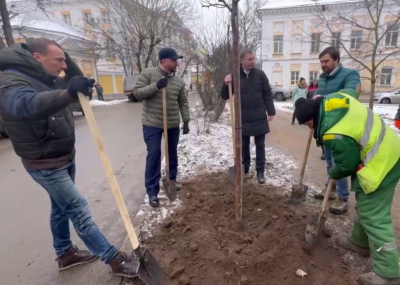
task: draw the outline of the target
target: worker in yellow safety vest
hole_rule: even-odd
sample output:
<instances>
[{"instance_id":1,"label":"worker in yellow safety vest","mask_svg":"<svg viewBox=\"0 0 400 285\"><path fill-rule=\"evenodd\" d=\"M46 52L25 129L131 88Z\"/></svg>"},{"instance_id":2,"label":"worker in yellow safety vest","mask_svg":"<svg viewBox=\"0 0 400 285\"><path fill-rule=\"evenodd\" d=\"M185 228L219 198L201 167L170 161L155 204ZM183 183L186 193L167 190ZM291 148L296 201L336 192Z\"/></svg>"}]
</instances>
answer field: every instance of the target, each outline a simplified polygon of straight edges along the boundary
<instances>
[{"instance_id":1,"label":"worker in yellow safety vest","mask_svg":"<svg viewBox=\"0 0 400 285\"><path fill-rule=\"evenodd\" d=\"M301 98L296 101L295 115L299 123L308 125L309 129L314 129L314 137L319 145L323 145L331 149L335 163L329 174L330 178L336 180L346 177L351 176L352 188L356 197L356 216L350 237L341 237L336 239L337 245L345 249L353 251L365 257L371 255L373 263L373 271L360 276L358 282L363 285L400 285L399 260L398 250L391 219L391 209L396 186L400 178L400 139L397 135L379 116L366 106L355 99L358 95L355 90L345 89L327 96L309 100Z\"/></svg>"}]
</instances>

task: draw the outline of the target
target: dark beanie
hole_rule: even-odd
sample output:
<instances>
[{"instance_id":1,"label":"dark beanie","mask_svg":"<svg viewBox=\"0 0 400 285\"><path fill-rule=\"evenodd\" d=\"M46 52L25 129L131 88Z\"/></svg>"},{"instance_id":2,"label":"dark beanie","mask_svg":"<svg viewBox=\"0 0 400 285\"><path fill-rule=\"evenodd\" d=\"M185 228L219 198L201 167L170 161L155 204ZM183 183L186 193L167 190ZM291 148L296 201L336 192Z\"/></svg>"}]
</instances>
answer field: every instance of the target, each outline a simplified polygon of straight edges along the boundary
<instances>
[{"instance_id":1,"label":"dark beanie","mask_svg":"<svg viewBox=\"0 0 400 285\"><path fill-rule=\"evenodd\" d=\"M320 102L321 104L321 100L320 100L300 98L296 100L295 105L295 116L300 124L304 124L309 121L314 119L317 115L318 117Z\"/></svg>"}]
</instances>

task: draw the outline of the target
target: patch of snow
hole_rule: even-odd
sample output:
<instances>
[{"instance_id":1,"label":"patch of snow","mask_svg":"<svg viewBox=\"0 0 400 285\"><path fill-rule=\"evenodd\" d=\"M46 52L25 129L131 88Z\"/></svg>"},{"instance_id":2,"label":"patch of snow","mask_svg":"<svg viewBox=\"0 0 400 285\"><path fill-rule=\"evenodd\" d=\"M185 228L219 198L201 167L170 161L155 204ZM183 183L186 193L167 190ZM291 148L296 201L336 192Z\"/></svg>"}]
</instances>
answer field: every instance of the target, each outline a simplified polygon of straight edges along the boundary
<instances>
[{"instance_id":1,"label":"patch of snow","mask_svg":"<svg viewBox=\"0 0 400 285\"><path fill-rule=\"evenodd\" d=\"M129 101L127 100L129 99L118 100L106 101L102 101L94 99L90 101L90 105L93 107L105 106L109 106L121 104Z\"/></svg>"},{"instance_id":2,"label":"patch of snow","mask_svg":"<svg viewBox=\"0 0 400 285\"><path fill-rule=\"evenodd\" d=\"M232 131L230 123L230 116L229 109L225 108L218 122L214 123L210 123L208 128L201 109L201 104L197 103L194 107L192 113L192 120L190 124L190 133L186 135L181 135L178 147L178 157L179 161L178 172L178 180L189 179L201 173L207 172L228 171L228 167L233 165ZM272 185L276 186L291 185L293 181L292 170L297 168L296 162L291 158L283 154L278 150L273 148L265 147L267 164L266 167L266 185ZM161 188L159 196L160 200L160 208L155 209L148 206L148 198L147 196L137 216L144 216L141 229L144 237L150 237L154 228L157 224L161 223L177 209L180 205L179 199L173 202L169 201ZM256 147L252 141L250 149L251 155L251 171L248 179L252 179L254 172ZM162 166L164 170L165 161L163 159Z\"/></svg>"},{"instance_id":3,"label":"patch of snow","mask_svg":"<svg viewBox=\"0 0 400 285\"><path fill-rule=\"evenodd\" d=\"M274 102L275 109L286 112L293 113L293 102L284 102L280 101L278 102Z\"/></svg>"}]
</instances>

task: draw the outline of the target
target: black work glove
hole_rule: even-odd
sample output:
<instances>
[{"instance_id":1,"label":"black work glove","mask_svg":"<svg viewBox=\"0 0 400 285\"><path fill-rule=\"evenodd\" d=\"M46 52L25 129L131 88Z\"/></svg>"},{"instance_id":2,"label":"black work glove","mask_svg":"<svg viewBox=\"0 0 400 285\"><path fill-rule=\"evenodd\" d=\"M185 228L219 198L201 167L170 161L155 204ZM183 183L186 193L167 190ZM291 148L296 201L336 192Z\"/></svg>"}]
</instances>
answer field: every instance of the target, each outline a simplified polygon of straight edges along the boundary
<instances>
[{"instance_id":1,"label":"black work glove","mask_svg":"<svg viewBox=\"0 0 400 285\"><path fill-rule=\"evenodd\" d=\"M167 87L168 83L168 78L164 78L166 77L162 78L156 83L156 85L159 90L164 88Z\"/></svg>"},{"instance_id":2,"label":"black work glove","mask_svg":"<svg viewBox=\"0 0 400 285\"><path fill-rule=\"evenodd\" d=\"M183 131L183 135L185 135L189 133L190 131L189 127L189 123L184 123L182 129Z\"/></svg>"},{"instance_id":3,"label":"black work glove","mask_svg":"<svg viewBox=\"0 0 400 285\"><path fill-rule=\"evenodd\" d=\"M77 98L78 96L78 92L80 92L89 97L92 95L93 89L94 80L93 79L89 79L85 77L81 76L74 76L70 81L67 90L68 94L73 98Z\"/></svg>"}]
</instances>

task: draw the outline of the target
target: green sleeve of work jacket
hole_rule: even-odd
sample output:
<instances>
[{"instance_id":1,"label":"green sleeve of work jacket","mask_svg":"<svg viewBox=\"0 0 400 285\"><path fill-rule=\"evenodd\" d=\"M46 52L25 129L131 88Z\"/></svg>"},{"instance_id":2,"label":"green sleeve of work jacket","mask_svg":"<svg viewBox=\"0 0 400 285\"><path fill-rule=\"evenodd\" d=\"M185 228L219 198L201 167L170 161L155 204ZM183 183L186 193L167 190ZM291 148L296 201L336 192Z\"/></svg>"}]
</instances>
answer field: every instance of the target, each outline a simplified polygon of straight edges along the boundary
<instances>
[{"instance_id":1,"label":"green sleeve of work jacket","mask_svg":"<svg viewBox=\"0 0 400 285\"><path fill-rule=\"evenodd\" d=\"M324 139L323 143L326 147L332 151L332 156L334 161L334 165L331 169L329 175L331 178L337 180L350 176L355 173L356 169L360 163L360 157L359 148L356 142L351 138L343 135L341 139Z\"/></svg>"}]
</instances>

